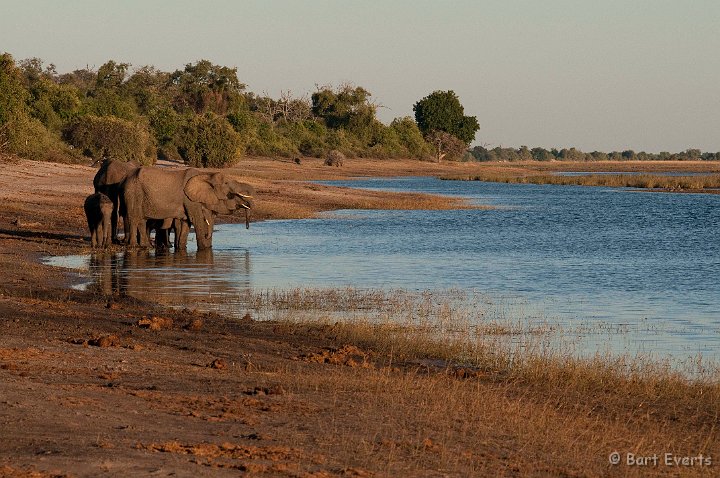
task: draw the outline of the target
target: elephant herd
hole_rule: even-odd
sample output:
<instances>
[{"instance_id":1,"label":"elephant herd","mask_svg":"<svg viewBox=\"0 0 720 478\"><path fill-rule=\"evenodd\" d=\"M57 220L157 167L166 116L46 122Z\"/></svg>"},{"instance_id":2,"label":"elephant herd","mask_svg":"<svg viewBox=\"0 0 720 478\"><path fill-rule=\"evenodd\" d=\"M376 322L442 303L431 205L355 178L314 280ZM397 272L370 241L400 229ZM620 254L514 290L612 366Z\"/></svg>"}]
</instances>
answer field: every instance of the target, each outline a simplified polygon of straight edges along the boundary
<instances>
[{"instance_id":1,"label":"elephant herd","mask_svg":"<svg viewBox=\"0 0 720 478\"><path fill-rule=\"evenodd\" d=\"M181 169L170 169L155 167L143 167L136 163L105 159L94 178L95 193L86 198L84 207L91 236L91 243L94 248L107 248L111 243L121 243L117 236L119 218L123 219L124 236L122 242L128 246L151 247L150 234L155 229L155 249L170 248L170 234L174 233L174 246L176 250L185 250L191 225L195 230L198 250L211 249L214 222L216 214L229 214L239 210L245 210L246 227L250 227L248 213L253 205L252 201L254 193L252 186L229 178L220 172L211 172L193 168Z\"/></svg>"}]
</instances>

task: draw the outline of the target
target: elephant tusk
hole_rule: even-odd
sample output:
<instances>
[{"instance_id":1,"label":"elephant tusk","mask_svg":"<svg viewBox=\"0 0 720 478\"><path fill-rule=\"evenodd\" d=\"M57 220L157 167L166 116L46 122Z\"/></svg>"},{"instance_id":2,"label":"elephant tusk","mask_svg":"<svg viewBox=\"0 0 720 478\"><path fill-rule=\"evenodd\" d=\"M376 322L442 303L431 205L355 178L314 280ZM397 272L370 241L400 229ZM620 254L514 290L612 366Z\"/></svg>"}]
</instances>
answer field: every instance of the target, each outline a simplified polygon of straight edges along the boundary
<instances>
[{"instance_id":1,"label":"elephant tusk","mask_svg":"<svg viewBox=\"0 0 720 478\"><path fill-rule=\"evenodd\" d=\"M248 206L243 204L240 206L246 209L246 210L251 208L249 207L251 206Z\"/></svg>"},{"instance_id":2,"label":"elephant tusk","mask_svg":"<svg viewBox=\"0 0 720 478\"><path fill-rule=\"evenodd\" d=\"M208 226L210 226L209 222L205 217L205 221Z\"/></svg>"},{"instance_id":3,"label":"elephant tusk","mask_svg":"<svg viewBox=\"0 0 720 478\"><path fill-rule=\"evenodd\" d=\"M234 194L243 199L252 199L253 197L254 196L248 195L244 195L240 193L234 193Z\"/></svg>"}]
</instances>

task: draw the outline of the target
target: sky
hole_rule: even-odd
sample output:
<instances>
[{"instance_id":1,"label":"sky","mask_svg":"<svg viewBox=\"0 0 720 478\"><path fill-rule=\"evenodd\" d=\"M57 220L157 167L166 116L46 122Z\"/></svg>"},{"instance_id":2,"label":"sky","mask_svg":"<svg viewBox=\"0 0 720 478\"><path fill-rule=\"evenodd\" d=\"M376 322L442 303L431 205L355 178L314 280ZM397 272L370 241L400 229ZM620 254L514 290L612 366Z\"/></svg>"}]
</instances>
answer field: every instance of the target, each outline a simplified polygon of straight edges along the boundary
<instances>
[{"instance_id":1,"label":"sky","mask_svg":"<svg viewBox=\"0 0 720 478\"><path fill-rule=\"evenodd\" d=\"M380 107L377 116L386 124L396 117L413 116L412 105L435 90L455 90L468 115L476 116L481 126L474 143L491 147L575 147L584 151L680 151L690 148L720 152L720 3L716 0L385 0L203 0L62 0L0 0L0 51L11 53L17 60L36 57L55 65L60 74L84 67L97 68L110 59L139 67L150 64L164 71L174 71L202 59L237 68L239 79L253 92L278 97L283 90L298 96L314 92L317 85L337 85L347 82L366 88Z\"/></svg>"}]
</instances>

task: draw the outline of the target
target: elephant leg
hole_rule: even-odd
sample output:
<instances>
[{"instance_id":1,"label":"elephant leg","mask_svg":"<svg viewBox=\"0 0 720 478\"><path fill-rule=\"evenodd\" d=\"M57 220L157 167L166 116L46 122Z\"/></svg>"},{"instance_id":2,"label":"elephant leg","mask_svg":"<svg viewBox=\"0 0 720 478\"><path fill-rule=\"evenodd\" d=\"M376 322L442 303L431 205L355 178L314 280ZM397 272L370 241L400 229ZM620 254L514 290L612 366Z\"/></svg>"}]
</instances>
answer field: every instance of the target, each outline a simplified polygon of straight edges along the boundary
<instances>
[{"instance_id":1,"label":"elephant leg","mask_svg":"<svg viewBox=\"0 0 720 478\"><path fill-rule=\"evenodd\" d=\"M104 224L101 220L98 225L97 232L97 242L98 248L105 249L103 248L107 247L105 241L105 233L106 229L104 228Z\"/></svg>"},{"instance_id":2,"label":"elephant leg","mask_svg":"<svg viewBox=\"0 0 720 478\"><path fill-rule=\"evenodd\" d=\"M157 251L169 250L169 229L157 229L155 237L155 246Z\"/></svg>"},{"instance_id":3,"label":"elephant leg","mask_svg":"<svg viewBox=\"0 0 720 478\"><path fill-rule=\"evenodd\" d=\"M105 248L109 247L113 244L113 240L112 215L113 211L105 209L102 216L102 233L103 243L102 247Z\"/></svg>"},{"instance_id":4,"label":"elephant leg","mask_svg":"<svg viewBox=\"0 0 720 478\"><path fill-rule=\"evenodd\" d=\"M98 230L99 224L94 224L92 229L91 232L91 244L92 248L97 248L98 246Z\"/></svg>"},{"instance_id":5,"label":"elephant leg","mask_svg":"<svg viewBox=\"0 0 720 478\"><path fill-rule=\"evenodd\" d=\"M113 242L119 242L118 235L117 237L118 229L118 224L119 214L118 201L116 198L113 202L113 207L111 215L111 237Z\"/></svg>"},{"instance_id":6,"label":"elephant leg","mask_svg":"<svg viewBox=\"0 0 720 478\"><path fill-rule=\"evenodd\" d=\"M130 231L130 224L127 218L128 217L123 217L123 225L124 237L122 241L117 241L127 245L129 243Z\"/></svg>"},{"instance_id":7,"label":"elephant leg","mask_svg":"<svg viewBox=\"0 0 720 478\"><path fill-rule=\"evenodd\" d=\"M173 222L173 227L175 231L174 246L176 251L185 250L187 247L187 241L190 229L188 221L181 219L175 219Z\"/></svg>"},{"instance_id":8,"label":"elephant leg","mask_svg":"<svg viewBox=\"0 0 720 478\"><path fill-rule=\"evenodd\" d=\"M151 233L153 229L156 229L155 225L156 221L152 220L148 220L146 221L145 230L151 247L153 244L153 242L151 238ZM140 239L141 244L142 243L142 239Z\"/></svg>"},{"instance_id":9,"label":"elephant leg","mask_svg":"<svg viewBox=\"0 0 720 478\"><path fill-rule=\"evenodd\" d=\"M113 244L111 232L111 229L105 227L105 247L109 247Z\"/></svg>"},{"instance_id":10,"label":"elephant leg","mask_svg":"<svg viewBox=\"0 0 720 478\"><path fill-rule=\"evenodd\" d=\"M87 219L88 229L90 233L90 237L91 247L93 242L94 229L94 225L90 216L88 214Z\"/></svg>"},{"instance_id":11,"label":"elephant leg","mask_svg":"<svg viewBox=\"0 0 720 478\"><path fill-rule=\"evenodd\" d=\"M139 243L140 247L148 248L151 247L150 238L147 229L146 225L147 221L142 219L138 227L138 231L140 235L139 238Z\"/></svg>"},{"instance_id":12,"label":"elephant leg","mask_svg":"<svg viewBox=\"0 0 720 478\"><path fill-rule=\"evenodd\" d=\"M145 238L147 238L145 221L133 218L130 218L128 222L129 223L128 232L128 236L127 245L131 247L143 246L147 246L149 244L149 240Z\"/></svg>"},{"instance_id":13,"label":"elephant leg","mask_svg":"<svg viewBox=\"0 0 720 478\"><path fill-rule=\"evenodd\" d=\"M137 221L131 219L128 222L128 229L126 233L125 243L130 247L133 247L138 245L137 225Z\"/></svg>"}]
</instances>

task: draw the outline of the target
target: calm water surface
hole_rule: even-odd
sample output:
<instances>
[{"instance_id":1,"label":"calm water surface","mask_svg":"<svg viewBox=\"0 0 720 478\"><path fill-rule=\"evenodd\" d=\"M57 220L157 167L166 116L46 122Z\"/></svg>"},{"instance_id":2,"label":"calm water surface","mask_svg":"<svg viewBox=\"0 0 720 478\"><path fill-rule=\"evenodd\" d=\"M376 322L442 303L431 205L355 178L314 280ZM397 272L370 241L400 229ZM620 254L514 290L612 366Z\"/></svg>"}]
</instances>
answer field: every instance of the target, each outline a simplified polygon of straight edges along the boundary
<instances>
[{"instance_id":1,"label":"calm water surface","mask_svg":"<svg viewBox=\"0 0 720 478\"><path fill-rule=\"evenodd\" d=\"M710 358L720 359L720 195L652 193L610 188L442 181L428 177L326 182L332 185L399 191L418 191L466 197L475 204L496 206L491 210L425 211L337 211L319 219L269 221L253 224L248 232L243 225L218 225L212 253L159 256L148 253L53 258L50 263L89 270L81 274L108 290L121 290L140 297L168 296L170 302L194 304L230 297L246 289L306 287L319 288L343 287L421 290L467 289L520 306L513 309L520 319L556 321L563 324L596 324L606 329L625 329L623 339L597 339L584 345L591 350L604 347L612 352L647 353L685 357L699 353Z\"/></svg>"}]
</instances>

